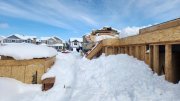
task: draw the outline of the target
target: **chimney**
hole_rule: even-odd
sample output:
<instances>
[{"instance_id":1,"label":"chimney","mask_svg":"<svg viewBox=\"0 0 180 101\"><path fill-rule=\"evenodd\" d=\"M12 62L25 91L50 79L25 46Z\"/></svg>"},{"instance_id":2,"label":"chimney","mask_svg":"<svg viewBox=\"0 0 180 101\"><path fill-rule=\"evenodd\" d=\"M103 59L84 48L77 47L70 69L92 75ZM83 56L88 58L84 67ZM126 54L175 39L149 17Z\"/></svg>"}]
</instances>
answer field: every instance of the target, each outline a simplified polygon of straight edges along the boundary
<instances>
[{"instance_id":1,"label":"chimney","mask_svg":"<svg viewBox=\"0 0 180 101\"><path fill-rule=\"evenodd\" d=\"M33 38L33 43L36 44L36 38Z\"/></svg>"}]
</instances>

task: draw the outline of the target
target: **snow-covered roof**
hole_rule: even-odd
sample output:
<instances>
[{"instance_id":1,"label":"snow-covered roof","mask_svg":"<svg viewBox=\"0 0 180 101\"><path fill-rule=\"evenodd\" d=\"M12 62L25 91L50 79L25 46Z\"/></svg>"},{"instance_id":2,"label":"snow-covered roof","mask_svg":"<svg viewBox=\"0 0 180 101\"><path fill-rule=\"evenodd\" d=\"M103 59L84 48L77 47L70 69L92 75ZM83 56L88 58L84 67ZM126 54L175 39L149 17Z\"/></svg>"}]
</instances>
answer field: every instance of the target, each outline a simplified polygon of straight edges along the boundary
<instances>
[{"instance_id":1,"label":"snow-covered roof","mask_svg":"<svg viewBox=\"0 0 180 101\"><path fill-rule=\"evenodd\" d=\"M16 34L12 34L19 38L24 40L29 39L33 40L33 38L38 38L35 36L28 36ZM13 36L11 35L7 37Z\"/></svg>"},{"instance_id":2,"label":"snow-covered roof","mask_svg":"<svg viewBox=\"0 0 180 101\"><path fill-rule=\"evenodd\" d=\"M41 42L41 40L40 39L36 39L36 42Z\"/></svg>"},{"instance_id":3,"label":"snow-covered roof","mask_svg":"<svg viewBox=\"0 0 180 101\"><path fill-rule=\"evenodd\" d=\"M0 35L0 37L2 37L4 39L7 37Z\"/></svg>"},{"instance_id":4,"label":"snow-covered roof","mask_svg":"<svg viewBox=\"0 0 180 101\"><path fill-rule=\"evenodd\" d=\"M47 45L50 46L63 46L63 44L53 44L51 45Z\"/></svg>"},{"instance_id":5,"label":"snow-covered roof","mask_svg":"<svg viewBox=\"0 0 180 101\"><path fill-rule=\"evenodd\" d=\"M41 37L40 40L47 40L53 37Z\"/></svg>"},{"instance_id":6,"label":"snow-covered roof","mask_svg":"<svg viewBox=\"0 0 180 101\"><path fill-rule=\"evenodd\" d=\"M72 41L76 40L80 42L83 42L83 38L71 38L68 40Z\"/></svg>"},{"instance_id":7,"label":"snow-covered roof","mask_svg":"<svg viewBox=\"0 0 180 101\"><path fill-rule=\"evenodd\" d=\"M56 55L57 55L57 51L53 48L45 46L40 45L26 44L18 44L14 45L10 45L0 46L0 55L13 57L14 59L19 60L30 59L37 58L41 58L52 57Z\"/></svg>"}]
</instances>

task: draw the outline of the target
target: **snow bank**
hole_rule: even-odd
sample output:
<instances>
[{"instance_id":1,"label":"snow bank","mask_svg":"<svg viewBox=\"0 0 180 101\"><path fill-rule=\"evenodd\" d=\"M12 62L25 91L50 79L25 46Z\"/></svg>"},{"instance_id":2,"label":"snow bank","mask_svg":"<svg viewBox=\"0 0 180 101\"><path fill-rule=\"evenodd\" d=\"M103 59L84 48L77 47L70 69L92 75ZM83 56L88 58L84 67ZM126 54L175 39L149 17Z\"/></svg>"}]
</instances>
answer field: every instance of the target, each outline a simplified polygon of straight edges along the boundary
<instances>
[{"instance_id":1,"label":"snow bank","mask_svg":"<svg viewBox=\"0 0 180 101\"><path fill-rule=\"evenodd\" d=\"M28 44L18 44L16 45L12 45L0 46L0 55L9 56L13 57L14 59L19 60L29 59L38 58L51 57L57 55L57 51L53 48L45 46L38 45Z\"/></svg>"},{"instance_id":2,"label":"snow bank","mask_svg":"<svg viewBox=\"0 0 180 101\"><path fill-rule=\"evenodd\" d=\"M42 85L40 84L26 84L11 78L0 77L0 101L13 101L15 99L19 99L23 97L28 96L32 94L34 94L42 91L41 90Z\"/></svg>"},{"instance_id":3,"label":"snow bank","mask_svg":"<svg viewBox=\"0 0 180 101\"><path fill-rule=\"evenodd\" d=\"M119 37L119 39L124 38L130 36L136 35L139 34L139 29L140 29L151 26L152 25L147 25L149 26L137 27L131 27L133 28L128 27L123 29L124 30L118 31L120 32Z\"/></svg>"},{"instance_id":4,"label":"snow bank","mask_svg":"<svg viewBox=\"0 0 180 101\"><path fill-rule=\"evenodd\" d=\"M43 75L42 79L49 77L57 77L53 88L48 91L26 97L17 101L77 101L180 101L180 84L176 84L170 83L166 81L164 76L156 76L158 75L153 73L149 66L142 61L140 61L133 57L125 54L113 55L106 57L105 54L96 59L90 60L83 58L81 60L81 56L75 52L74 53L66 54L59 53L57 57L56 63L54 65L47 73Z\"/></svg>"},{"instance_id":5,"label":"snow bank","mask_svg":"<svg viewBox=\"0 0 180 101\"><path fill-rule=\"evenodd\" d=\"M116 38L109 35L99 35L101 36L97 36L94 40L94 42L96 42L106 39L114 39Z\"/></svg>"}]
</instances>

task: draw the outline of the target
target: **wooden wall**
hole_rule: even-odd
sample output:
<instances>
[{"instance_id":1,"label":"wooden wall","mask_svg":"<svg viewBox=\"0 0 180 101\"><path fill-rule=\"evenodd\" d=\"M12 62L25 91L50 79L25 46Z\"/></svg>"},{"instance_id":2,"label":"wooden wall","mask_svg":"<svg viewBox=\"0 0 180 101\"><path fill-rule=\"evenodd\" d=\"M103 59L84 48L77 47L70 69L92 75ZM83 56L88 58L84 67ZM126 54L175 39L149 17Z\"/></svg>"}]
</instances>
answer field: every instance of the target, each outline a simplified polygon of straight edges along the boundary
<instances>
[{"instance_id":1,"label":"wooden wall","mask_svg":"<svg viewBox=\"0 0 180 101\"><path fill-rule=\"evenodd\" d=\"M41 59L24 60L0 60L0 77L8 77L13 78L20 81L28 84L32 84L33 79L33 75L37 76L37 82L38 84L42 84L41 77L47 70L47 68L50 68L54 63L56 59L55 55L54 57ZM36 73L37 71L37 75Z\"/></svg>"}]
</instances>

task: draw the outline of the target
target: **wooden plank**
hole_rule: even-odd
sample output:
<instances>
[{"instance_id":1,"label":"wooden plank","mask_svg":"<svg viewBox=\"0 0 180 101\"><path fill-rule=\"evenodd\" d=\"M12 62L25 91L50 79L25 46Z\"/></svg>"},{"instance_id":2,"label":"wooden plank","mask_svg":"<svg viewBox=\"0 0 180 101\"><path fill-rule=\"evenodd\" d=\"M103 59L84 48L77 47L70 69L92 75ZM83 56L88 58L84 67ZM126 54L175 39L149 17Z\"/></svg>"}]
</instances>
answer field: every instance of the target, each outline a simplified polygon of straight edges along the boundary
<instances>
[{"instance_id":1,"label":"wooden plank","mask_svg":"<svg viewBox=\"0 0 180 101\"><path fill-rule=\"evenodd\" d=\"M92 59L97 53L98 52L102 49L103 44L102 40L90 53L85 57L88 59Z\"/></svg>"},{"instance_id":2,"label":"wooden plank","mask_svg":"<svg viewBox=\"0 0 180 101\"><path fill-rule=\"evenodd\" d=\"M11 72L12 70L11 66L0 66L0 77L10 77L11 76Z\"/></svg>"},{"instance_id":3,"label":"wooden plank","mask_svg":"<svg viewBox=\"0 0 180 101\"><path fill-rule=\"evenodd\" d=\"M159 69L159 45L154 45L153 48L154 49L153 52L153 68L155 74L156 72L159 76L160 67Z\"/></svg>"},{"instance_id":4,"label":"wooden plank","mask_svg":"<svg viewBox=\"0 0 180 101\"><path fill-rule=\"evenodd\" d=\"M42 84L41 78L44 73L44 66L26 66L25 69L25 83L30 84L32 84L33 76L34 74L37 78L37 84ZM36 72L37 70L37 74L36 76Z\"/></svg>"},{"instance_id":5,"label":"wooden plank","mask_svg":"<svg viewBox=\"0 0 180 101\"><path fill-rule=\"evenodd\" d=\"M179 26L180 25L179 21L180 23L180 19L177 19L167 22L156 25L146 28L138 30L140 31L140 34L142 34L155 31L169 28L177 26Z\"/></svg>"},{"instance_id":6,"label":"wooden plank","mask_svg":"<svg viewBox=\"0 0 180 101\"><path fill-rule=\"evenodd\" d=\"M55 77L51 77L53 78L47 78L43 80L43 84L48 83L54 83L55 81Z\"/></svg>"},{"instance_id":7,"label":"wooden plank","mask_svg":"<svg viewBox=\"0 0 180 101\"><path fill-rule=\"evenodd\" d=\"M172 45L170 44L166 44L165 47L165 77L167 81L172 82L173 82L172 71Z\"/></svg>"},{"instance_id":8,"label":"wooden plank","mask_svg":"<svg viewBox=\"0 0 180 101\"><path fill-rule=\"evenodd\" d=\"M149 66L153 71L153 53L154 55L153 50L154 50L152 45L151 47L150 45L149 50Z\"/></svg>"},{"instance_id":9,"label":"wooden plank","mask_svg":"<svg viewBox=\"0 0 180 101\"><path fill-rule=\"evenodd\" d=\"M12 66L12 71L11 78L13 78L22 82L26 81L25 80L25 66Z\"/></svg>"}]
</instances>

